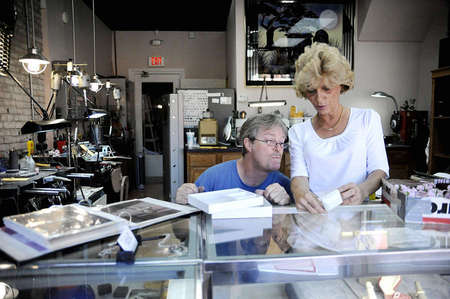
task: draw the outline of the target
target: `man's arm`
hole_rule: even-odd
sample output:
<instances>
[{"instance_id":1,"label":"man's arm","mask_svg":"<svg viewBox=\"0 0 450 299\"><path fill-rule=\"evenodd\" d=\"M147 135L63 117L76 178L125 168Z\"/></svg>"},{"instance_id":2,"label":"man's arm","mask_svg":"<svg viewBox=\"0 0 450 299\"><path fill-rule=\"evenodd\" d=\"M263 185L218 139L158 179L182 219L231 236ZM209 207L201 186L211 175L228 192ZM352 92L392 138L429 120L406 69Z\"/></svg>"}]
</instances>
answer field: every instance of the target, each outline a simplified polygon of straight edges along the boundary
<instances>
[{"instance_id":1,"label":"man's arm","mask_svg":"<svg viewBox=\"0 0 450 299\"><path fill-rule=\"evenodd\" d=\"M188 202L188 195L191 194L196 193L203 192L204 188L203 186L197 187L195 184L191 183L183 183L177 190L176 199L176 203L183 204L187 204Z\"/></svg>"},{"instance_id":2,"label":"man's arm","mask_svg":"<svg viewBox=\"0 0 450 299\"><path fill-rule=\"evenodd\" d=\"M297 209L310 211L308 212L316 214L319 213L326 213L326 212L317 196L310 191L309 186L309 181L308 177L302 176L296 176L291 181L291 190L294 197Z\"/></svg>"},{"instance_id":3,"label":"man's arm","mask_svg":"<svg viewBox=\"0 0 450 299\"><path fill-rule=\"evenodd\" d=\"M342 186L337 189L341 192L342 199L344 205L356 205L362 203L363 200L378 189L381 185L381 179L387 176L383 170L378 169L369 174L369 175L365 181L360 184L356 185L355 183L350 183Z\"/></svg>"}]
</instances>

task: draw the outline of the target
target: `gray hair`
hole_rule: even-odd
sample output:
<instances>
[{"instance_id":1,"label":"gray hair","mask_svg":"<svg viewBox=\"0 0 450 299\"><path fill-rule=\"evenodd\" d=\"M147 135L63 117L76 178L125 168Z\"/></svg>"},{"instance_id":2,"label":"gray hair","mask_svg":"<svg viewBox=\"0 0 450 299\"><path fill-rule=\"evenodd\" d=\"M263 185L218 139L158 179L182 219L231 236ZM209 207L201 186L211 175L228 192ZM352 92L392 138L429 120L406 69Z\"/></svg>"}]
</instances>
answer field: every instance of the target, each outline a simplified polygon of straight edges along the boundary
<instances>
[{"instance_id":1,"label":"gray hair","mask_svg":"<svg viewBox=\"0 0 450 299\"><path fill-rule=\"evenodd\" d=\"M240 144L244 144L244 139L248 137L251 141L255 139L260 129L267 130L277 126L281 128L286 137L287 136L288 128L279 115L273 114L263 114L261 115L257 115L252 117L245 121L240 130L239 138ZM243 156L247 153L244 145L243 147Z\"/></svg>"}]
</instances>

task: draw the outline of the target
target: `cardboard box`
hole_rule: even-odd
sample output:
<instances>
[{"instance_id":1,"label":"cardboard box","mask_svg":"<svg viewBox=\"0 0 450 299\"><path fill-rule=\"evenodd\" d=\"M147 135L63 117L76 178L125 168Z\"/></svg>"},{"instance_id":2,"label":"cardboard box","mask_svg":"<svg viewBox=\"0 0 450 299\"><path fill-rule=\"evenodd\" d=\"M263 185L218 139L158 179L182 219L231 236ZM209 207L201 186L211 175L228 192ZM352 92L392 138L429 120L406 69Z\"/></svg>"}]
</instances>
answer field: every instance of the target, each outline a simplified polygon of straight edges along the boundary
<instances>
[{"instance_id":1,"label":"cardboard box","mask_svg":"<svg viewBox=\"0 0 450 299\"><path fill-rule=\"evenodd\" d=\"M425 223L429 222L436 223L445 223L450 224L450 199L441 197L413 197L409 196L403 192L399 192L399 197L402 203L402 207L400 210L400 217L407 223Z\"/></svg>"},{"instance_id":2,"label":"cardboard box","mask_svg":"<svg viewBox=\"0 0 450 299\"><path fill-rule=\"evenodd\" d=\"M403 185L414 187L422 183L413 180L407 179L389 179L389 180L382 178L382 202L389 206L393 211L403 219L404 217L404 209L402 210L402 203L399 197L399 192L396 186Z\"/></svg>"}]
</instances>

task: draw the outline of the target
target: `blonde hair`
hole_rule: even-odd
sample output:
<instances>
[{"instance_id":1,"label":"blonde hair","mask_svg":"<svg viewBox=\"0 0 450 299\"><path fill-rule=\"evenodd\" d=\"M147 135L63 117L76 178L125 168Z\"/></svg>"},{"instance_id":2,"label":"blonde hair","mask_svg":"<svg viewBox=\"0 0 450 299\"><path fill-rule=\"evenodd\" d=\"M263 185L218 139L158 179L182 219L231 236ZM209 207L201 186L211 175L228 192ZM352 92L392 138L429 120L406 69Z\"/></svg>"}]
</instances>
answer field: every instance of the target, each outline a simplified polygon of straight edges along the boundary
<instances>
[{"instance_id":1,"label":"blonde hair","mask_svg":"<svg viewBox=\"0 0 450 299\"><path fill-rule=\"evenodd\" d=\"M295 63L296 71L294 81L294 86L297 96L306 98L306 90L317 89L317 86L323 77L331 86L341 85L341 94L352 88L354 84L354 74L348 62L344 56L340 54L339 50L336 48L323 43L314 43L310 46L306 47L304 53L299 56Z\"/></svg>"}]
</instances>

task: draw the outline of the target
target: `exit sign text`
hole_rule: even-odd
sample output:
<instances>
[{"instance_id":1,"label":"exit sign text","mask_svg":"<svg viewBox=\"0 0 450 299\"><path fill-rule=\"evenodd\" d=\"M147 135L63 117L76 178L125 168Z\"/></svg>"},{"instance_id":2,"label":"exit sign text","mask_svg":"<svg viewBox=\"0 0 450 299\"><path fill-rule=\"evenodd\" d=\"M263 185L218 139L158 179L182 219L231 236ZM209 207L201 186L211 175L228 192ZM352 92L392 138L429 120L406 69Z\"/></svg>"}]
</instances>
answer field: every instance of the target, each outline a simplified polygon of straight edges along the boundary
<instances>
[{"instance_id":1,"label":"exit sign text","mask_svg":"<svg viewBox=\"0 0 450 299\"><path fill-rule=\"evenodd\" d=\"M164 66L164 57L158 56L149 56L149 66L152 67L160 67Z\"/></svg>"}]
</instances>

